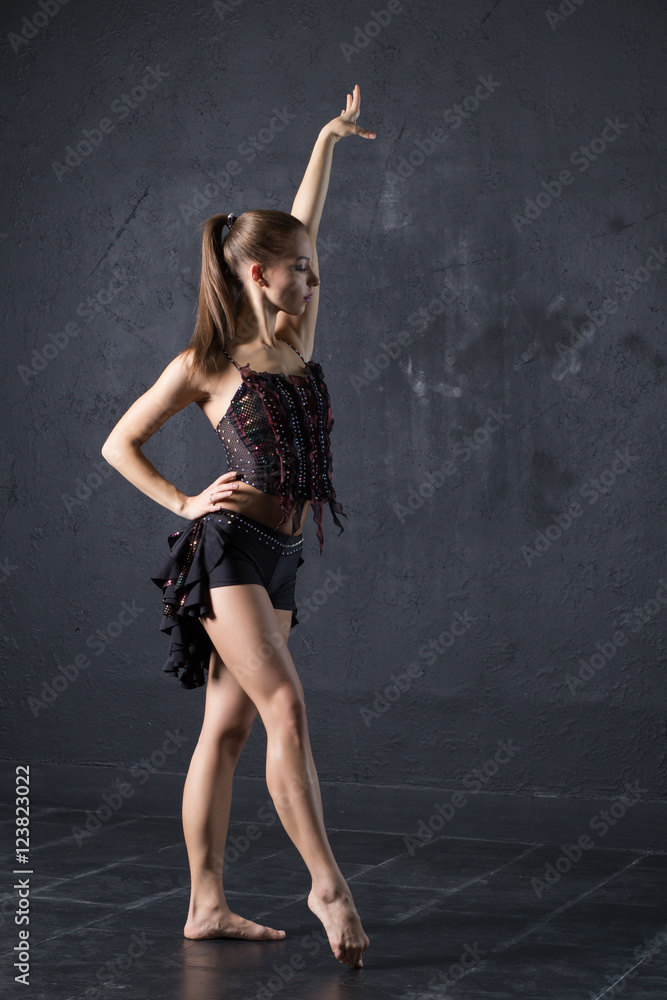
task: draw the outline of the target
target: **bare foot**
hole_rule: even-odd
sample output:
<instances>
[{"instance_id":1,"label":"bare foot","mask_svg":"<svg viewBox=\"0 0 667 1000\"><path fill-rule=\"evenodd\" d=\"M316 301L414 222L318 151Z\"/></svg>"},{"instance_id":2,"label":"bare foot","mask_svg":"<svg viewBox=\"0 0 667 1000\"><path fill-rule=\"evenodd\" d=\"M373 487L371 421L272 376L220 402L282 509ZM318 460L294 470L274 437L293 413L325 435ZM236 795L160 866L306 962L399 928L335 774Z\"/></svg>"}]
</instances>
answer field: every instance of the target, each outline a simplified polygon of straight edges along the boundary
<instances>
[{"instance_id":1,"label":"bare foot","mask_svg":"<svg viewBox=\"0 0 667 1000\"><path fill-rule=\"evenodd\" d=\"M245 940L282 940L285 936L285 931L276 929L248 920L233 912L216 907L196 919L189 915L184 928L184 937L191 939L233 938Z\"/></svg>"},{"instance_id":2,"label":"bare foot","mask_svg":"<svg viewBox=\"0 0 667 1000\"><path fill-rule=\"evenodd\" d=\"M329 942L335 957L343 964L356 968L363 968L362 955L371 942L363 930L361 922L347 885L327 892L317 892L312 888L307 900L309 908L321 921L328 936Z\"/></svg>"}]
</instances>

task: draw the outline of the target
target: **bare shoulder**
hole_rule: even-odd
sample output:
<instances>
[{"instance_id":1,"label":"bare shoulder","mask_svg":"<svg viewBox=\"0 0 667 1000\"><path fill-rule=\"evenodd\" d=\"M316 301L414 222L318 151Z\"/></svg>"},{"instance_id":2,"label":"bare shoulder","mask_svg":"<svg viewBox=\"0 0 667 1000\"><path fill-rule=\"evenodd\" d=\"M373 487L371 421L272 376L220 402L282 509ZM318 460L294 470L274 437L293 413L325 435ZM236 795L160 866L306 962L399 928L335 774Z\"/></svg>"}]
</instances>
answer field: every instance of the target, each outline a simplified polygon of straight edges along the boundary
<instances>
[{"instance_id":1,"label":"bare shoulder","mask_svg":"<svg viewBox=\"0 0 667 1000\"><path fill-rule=\"evenodd\" d=\"M161 374L156 385L160 384L162 388L175 394L187 396L189 402L195 401L199 402L209 397L216 380L222 373L225 366L229 364L223 356L213 356L209 357L203 369L194 364L194 356L191 349L187 348L175 357L167 366Z\"/></svg>"},{"instance_id":2,"label":"bare shoulder","mask_svg":"<svg viewBox=\"0 0 667 1000\"><path fill-rule=\"evenodd\" d=\"M195 387L200 385L203 381L201 375L194 366L194 358L193 353L188 347L177 355L166 367L161 374L159 379L170 384L175 388L181 385L186 385Z\"/></svg>"},{"instance_id":3,"label":"bare shoulder","mask_svg":"<svg viewBox=\"0 0 667 1000\"><path fill-rule=\"evenodd\" d=\"M102 453L107 457L119 453L129 445L141 447L168 419L195 401L206 412L214 407L220 378L224 377L221 366L217 368L215 359L206 365L203 371L193 364L192 352L186 348L167 365L156 380L129 408L120 418L107 439ZM213 374L216 370L218 375L217 384Z\"/></svg>"},{"instance_id":4,"label":"bare shoulder","mask_svg":"<svg viewBox=\"0 0 667 1000\"><path fill-rule=\"evenodd\" d=\"M226 412L234 395L238 390L238 373L234 364L225 354L219 345L209 351L204 369L193 364L192 351L186 350L174 360L174 380L184 388L180 390L187 395L187 402L196 402L215 428L219 424L220 414Z\"/></svg>"}]
</instances>

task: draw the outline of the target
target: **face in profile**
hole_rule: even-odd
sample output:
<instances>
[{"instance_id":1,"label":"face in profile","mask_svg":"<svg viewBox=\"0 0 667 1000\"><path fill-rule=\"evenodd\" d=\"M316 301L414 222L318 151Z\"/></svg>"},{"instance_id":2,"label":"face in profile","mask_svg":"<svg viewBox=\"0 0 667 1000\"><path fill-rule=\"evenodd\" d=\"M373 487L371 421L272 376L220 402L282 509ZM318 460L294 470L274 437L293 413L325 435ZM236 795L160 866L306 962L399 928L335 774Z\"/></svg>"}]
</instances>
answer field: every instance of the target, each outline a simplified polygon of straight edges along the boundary
<instances>
[{"instance_id":1,"label":"face in profile","mask_svg":"<svg viewBox=\"0 0 667 1000\"><path fill-rule=\"evenodd\" d=\"M273 264L263 268L263 273L268 283L263 289L269 300L281 310L292 315L301 315L308 306L308 300L314 288L319 285L319 278L313 268L313 252L311 240L306 232L294 238L285 256L276 260Z\"/></svg>"}]
</instances>

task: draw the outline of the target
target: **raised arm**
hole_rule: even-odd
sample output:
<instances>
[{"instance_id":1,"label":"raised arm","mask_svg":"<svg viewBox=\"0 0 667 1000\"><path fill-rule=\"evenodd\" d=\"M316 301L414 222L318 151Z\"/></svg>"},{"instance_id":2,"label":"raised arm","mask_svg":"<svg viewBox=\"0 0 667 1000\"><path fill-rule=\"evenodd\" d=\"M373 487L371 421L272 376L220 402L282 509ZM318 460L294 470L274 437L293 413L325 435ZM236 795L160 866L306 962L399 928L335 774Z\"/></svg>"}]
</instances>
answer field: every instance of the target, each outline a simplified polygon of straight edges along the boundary
<instances>
[{"instance_id":1,"label":"raised arm","mask_svg":"<svg viewBox=\"0 0 667 1000\"><path fill-rule=\"evenodd\" d=\"M351 94L347 94L347 106L338 117L323 126L318 136L303 178L292 205L291 214L302 221L311 239L313 254L311 265L315 273L319 274L316 243L322 213L328 190L334 145L342 138L349 135L356 135L373 140L376 136L375 132L360 127L355 124L360 112L360 89L358 83ZM319 303L319 285L313 288L310 303L302 316L296 317L281 312L276 321L275 334L289 341L301 351L308 360L312 356L314 335Z\"/></svg>"},{"instance_id":2,"label":"raised arm","mask_svg":"<svg viewBox=\"0 0 667 1000\"><path fill-rule=\"evenodd\" d=\"M359 85L356 84L352 94L347 94L347 108L342 111L340 116L332 120L322 128L318 136L301 184L294 199L291 214L300 219L308 230L311 240L315 242L328 189L331 168L333 148L340 139L348 135L358 135L371 139L375 138L375 132L358 127L355 123L359 115L361 102Z\"/></svg>"}]
</instances>

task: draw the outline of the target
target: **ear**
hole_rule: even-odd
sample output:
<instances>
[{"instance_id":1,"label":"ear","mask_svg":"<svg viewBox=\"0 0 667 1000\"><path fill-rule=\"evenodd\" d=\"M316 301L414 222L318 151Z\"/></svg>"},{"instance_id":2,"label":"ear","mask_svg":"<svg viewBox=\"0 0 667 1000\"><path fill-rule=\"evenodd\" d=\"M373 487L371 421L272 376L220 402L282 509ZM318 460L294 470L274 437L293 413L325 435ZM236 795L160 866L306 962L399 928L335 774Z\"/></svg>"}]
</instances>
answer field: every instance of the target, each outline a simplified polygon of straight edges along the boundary
<instances>
[{"instance_id":1,"label":"ear","mask_svg":"<svg viewBox=\"0 0 667 1000\"><path fill-rule=\"evenodd\" d=\"M259 284L264 284L262 269L261 265L256 263L252 265L250 272L251 279L255 282Z\"/></svg>"}]
</instances>

